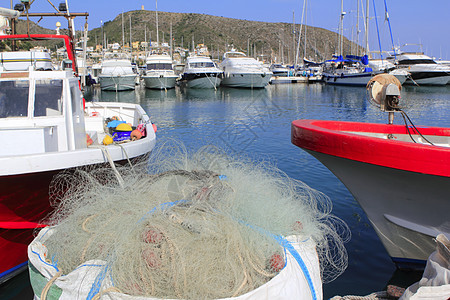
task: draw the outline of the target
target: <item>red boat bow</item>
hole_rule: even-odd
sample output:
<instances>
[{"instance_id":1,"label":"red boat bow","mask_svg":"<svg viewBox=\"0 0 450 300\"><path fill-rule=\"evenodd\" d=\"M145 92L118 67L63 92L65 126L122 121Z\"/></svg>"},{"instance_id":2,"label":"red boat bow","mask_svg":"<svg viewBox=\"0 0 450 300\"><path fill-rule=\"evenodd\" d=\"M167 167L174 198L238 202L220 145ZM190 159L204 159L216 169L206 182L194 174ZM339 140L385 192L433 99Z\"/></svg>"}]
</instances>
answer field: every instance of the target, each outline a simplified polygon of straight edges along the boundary
<instances>
[{"instance_id":1,"label":"red boat bow","mask_svg":"<svg viewBox=\"0 0 450 300\"><path fill-rule=\"evenodd\" d=\"M371 164L420 173L450 177L450 148L446 147L393 140L357 134L357 133L402 134L408 134L407 126L397 125L389 125L369 123L313 120L297 120L292 123L292 130L291 135L292 143L304 149ZM422 135L429 136L445 136L450 137L450 128L430 127L417 127ZM409 131L413 134L417 134L413 127L409 127Z\"/></svg>"}]
</instances>

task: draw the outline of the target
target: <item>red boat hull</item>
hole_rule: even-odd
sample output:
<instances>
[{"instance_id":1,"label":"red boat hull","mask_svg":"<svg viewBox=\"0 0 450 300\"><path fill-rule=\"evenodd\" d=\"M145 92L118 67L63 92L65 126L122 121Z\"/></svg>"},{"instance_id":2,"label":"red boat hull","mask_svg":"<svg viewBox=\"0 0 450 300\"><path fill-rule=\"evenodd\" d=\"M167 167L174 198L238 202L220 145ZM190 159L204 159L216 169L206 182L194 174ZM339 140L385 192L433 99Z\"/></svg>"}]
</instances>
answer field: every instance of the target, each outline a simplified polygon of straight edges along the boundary
<instances>
[{"instance_id":1,"label":"red boat hull","mask_svg":"<svg viewBox=\"0 0 450 300\"><path fill-rule=\"evenodd\" d=\"M316 158L335 174L346 186L364 210L383 244L397 266L401 268L416 268L421 266L435 249L434 237L440 232L450 236L450 224L448 220L448 201L450 193L450 147L425 145L371 136L377 134L392 134L394 138L408 133L405 126L363 123L303 120L297 120L292 123L292 143L304 149ZM450 137L450 129L444 128L420 127L421 134L431 137Z\"/></svg>"},{"instance_id":2,"label":"red boat hull","mask_svg":"<svg viewBox=\"0 0 450 300\"><path fill-rule=\"evenodd\" d=\"M0 190L2 191L0 197L0 252L3 259L0 261L0 282L4 281L23 270L18 266L26 267L27 255L27 246L32 241L35 228L39 226L40 221L52 211L49 202L49 186L53 177L57 172L53 171L51 172L45 172L11 176L4 176L0 177Z\"/></svg>"},{"instance_id":3,"label":"red boat hull","mask_svg":"<svg viewBox=\"0 0 450 300\"><path fill-rule=\"evenodd\" d=\"M49 190L50 184L54 176L60 172L73 170L75 169L68 169L9 176L0 176L0 255L2 259L0 262L0 283L4 282L24 270L27 266L27 248L35 236L35 231L47 225L41 223L53 210L49 201ZM131 162L141 161L146 154L131 159ZM116 164L123 165L128 164L127 160L115 161ZM99 164L96 166L110 166L105 164Z\"/></svg>"}]
</instances>

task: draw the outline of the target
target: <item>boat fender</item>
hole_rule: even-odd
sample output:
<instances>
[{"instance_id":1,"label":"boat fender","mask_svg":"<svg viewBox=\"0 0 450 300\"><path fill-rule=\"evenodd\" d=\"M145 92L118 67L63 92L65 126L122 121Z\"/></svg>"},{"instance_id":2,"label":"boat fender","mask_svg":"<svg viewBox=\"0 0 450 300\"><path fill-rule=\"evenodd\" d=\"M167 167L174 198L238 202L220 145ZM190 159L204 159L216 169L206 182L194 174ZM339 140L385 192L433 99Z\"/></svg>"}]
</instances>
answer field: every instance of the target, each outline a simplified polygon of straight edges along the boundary
<instances>
[{"instance_id":1,"label":"boat fender","mask_svg":"<svg viewBox=\"0 0 450 300\"><path fill-rule=\"evenodd\" d=\"M152 124L152 126L154 130L155 134L157 132L157 128L156 124Z\"/></svg>"},{"instance_id":2,"label":"boat fender","mask_svg":"<svg viewBox=\"0 0 450 300\"><path fill-rule=\"evenodd\" d=\"M109 145L113 143L113 138L111 136L107 135L106 135L103 140L103 142L102 140L103 145Z\"/></svg>"},{"instance_id":3,"label":"boat fender","mask_svg":"<svg viewBox=\"0 0 450 300\"><path fill-rule=\"evenodd\" d=\"M142 133L137 129L136 129L132 131L130 135L130 138L133 142L134 140L138 140L142 137Z\"/></svg>"},{"instance_id":4,"label":"boat fender","mask_svg":"<svg viewBox=\"0 0 450 300\"><path fill-rule=\"evenodd\" d=\"M92 139L89 135L90 134L86 134L86 138L87 146L89 146L93 144L93 140Z\"/></svg>"}]
</instances>

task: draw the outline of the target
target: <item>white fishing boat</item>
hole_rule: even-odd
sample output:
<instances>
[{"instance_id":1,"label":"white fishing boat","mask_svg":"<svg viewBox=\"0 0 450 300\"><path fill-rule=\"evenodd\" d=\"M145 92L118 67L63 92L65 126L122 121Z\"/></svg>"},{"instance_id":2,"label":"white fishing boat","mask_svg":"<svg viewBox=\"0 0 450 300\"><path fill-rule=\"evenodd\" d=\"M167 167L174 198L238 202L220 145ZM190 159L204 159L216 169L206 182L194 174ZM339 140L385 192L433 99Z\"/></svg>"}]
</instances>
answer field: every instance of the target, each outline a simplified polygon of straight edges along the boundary
<instances>
[{"instance_id":1,"label":"white fishing boat","mask_svg":"<svg viewBox=\"0 0 450 300\"><path fill-rule=\"evenodd\" d=\"M450 225L448 215L448 203L450 192L450 128L393 124L394 112L404 113L399 107L398 102L400 98L399 83L393 84L392 78L374 78L369 87L369 93L376 104L384 111L389 112L389 124L384 124L315 120L297 120L292 123L292 143L302 148L315 157L335 174L345 185L363 208L385 248L398 267L408 269L423 268L428 257L435 249L434 238L440 233L450 238Z\"/></svg>"},{"instance_id":2,"label":"white fishing boat","mask_svg":"<svg viewBox=\"0 0 450 300\"><path fill-rule=\"evenodd\" d=\"M223 75L223 71L217 67L217 65L207 56L189 56L186 61L183 74L182 72L181 82L185 84L189 88L212 88L216 89L220 85Z\"/></svg>"},{"instance_id":3,"label":"white fishing boat","mask_svg":"<svg viewBox=\"0 0 450 300\"><path fill-rule=\"evenodd\" d=\"M120 91L127 90L131 90L135 88L135 84L137 75L133 70L130 58L130 56L125 53L121 52L107 52L104 56L102 62L102 67L101 72L98 76L99 82L102 90Z\"/></svg>"},{"instance_id":4,"label":"white fishing boat","mask_svg":"<svg viewBox=\"0 0 450 300\"><path fill-rule=\"evenodd\" d=\"M239 52L234 50L224 53L223 60L220 65L224 72L224 77L222 81L222 86L248 88L263 88L268 85L273 73L259 61L253 58L246 56L243 52Z\"/></svg>"},{"instance_id":5,"label":"white fishing boat","mask_svg":"<svg viewBox=\"0 0 450 300\"><path fill-rule=\"evenodd\" d=\"M2 145L0 152L0 240L0 254L4 258L0 264L0 283L22 271L27 265L27 245L32 241L34 228L43 226L40 222L53 209L49 201L49 187L54 175L80 167L88 166L93 167L125 162L147 155L155 146L155 131L147 114L139 105L126 103L84 103L80 89L71 37L63 35L39 34L24 34L20 35L0 35L0 40L31 41L48 40L65 42L68 58L72 63L72 69L52 70L50 55L46 52L35 53L31 51L11 52L2 53L3 60L0 64L0 138ZM113 126L108 120L114 120L119 123L128 123L131 128L139 128L142 138L132 141L130 131L113 132Z\"/></svg>"}]
</instances>

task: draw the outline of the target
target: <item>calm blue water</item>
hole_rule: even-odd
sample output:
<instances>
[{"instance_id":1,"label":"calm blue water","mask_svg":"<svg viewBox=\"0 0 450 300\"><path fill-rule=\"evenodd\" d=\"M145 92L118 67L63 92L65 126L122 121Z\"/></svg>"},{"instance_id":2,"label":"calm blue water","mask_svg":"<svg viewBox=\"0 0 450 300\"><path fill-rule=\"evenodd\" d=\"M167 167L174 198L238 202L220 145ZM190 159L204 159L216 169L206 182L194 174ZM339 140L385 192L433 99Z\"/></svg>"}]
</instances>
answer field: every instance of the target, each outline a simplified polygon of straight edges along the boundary
<instances>
[{"instance_id":1,"label":"calm blue water","mask_svg":"<svg viewBox=\"0 0 450 300\"><path fill-rule=\"evenodd\" d=\"M376 235L363 211L342 183L320 163L301 149L291 144L290 137L291 122L296 119L326 119L348 121L375 122L387 123L387 116L368 103L365 88L336 87L319 84L308 85L304 84L270 85L263 90L252 90L221 88L217 90L182 90L178 88L166 92L138 88L134 91L115 93L96 90L86 96L86 99L139 103L147 112L152 120L158 127L157 136L160 142L171 137L180 141L189 149L195 150L204 145L211 144L221 147L233 155L242 155L253 159L270 161L293 178L300 180L329 196L333 203L333 213L343 219L352 231L352 238L346 245L349 258L349 266L339 278L323 287L325 299L337 295L346 295L350 294L365 295L375 291L383 290L388 283L406 286L418 280L422 274L400 272L396 270L387 253ZM419 125L450 127L450 86L444 87L404 87L402 93L403 107L415 124ZM29 289L26 276L19 279L24 289ZM12 288L1 288L0 297L7 292L11 292ZM398 115L394 123L400 123L402 119ZM9 299L15 298L11 293Z\"/></svg>"}]
</instances>

